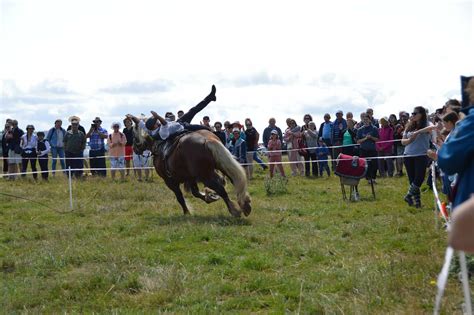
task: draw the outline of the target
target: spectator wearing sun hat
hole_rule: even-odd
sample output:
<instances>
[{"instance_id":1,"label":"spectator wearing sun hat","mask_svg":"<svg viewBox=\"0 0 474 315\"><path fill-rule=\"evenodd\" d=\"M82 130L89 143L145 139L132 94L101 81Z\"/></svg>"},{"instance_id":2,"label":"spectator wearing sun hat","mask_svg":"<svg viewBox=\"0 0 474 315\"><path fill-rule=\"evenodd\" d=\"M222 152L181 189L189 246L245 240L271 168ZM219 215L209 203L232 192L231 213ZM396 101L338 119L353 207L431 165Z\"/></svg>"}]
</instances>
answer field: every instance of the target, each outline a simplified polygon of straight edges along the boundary
<instances>
[{"instance_id":1,"label":"spectator wearing sun hat","mask_svg":"<svg viewBox=\"0 0 474 315\"><path fill-rule=\"evenodd\" d=\"M282 146L280 138L279 140L279 135L278 130L274 129L270 131L270 138L267 144L269 161L270 167L269 165L270 177L273 177L274 173L275 165L282 176L285 177L285 174L282 163L282 152L281 150Z\"/></svg>"},{"instance_id":2,"label":"spectator wearing sun hat","mask_svg":"<svg viewBox=\"0 0 474 315\"><path fill-rule=\"evenodd\" d=\"M34 133L35 129L33 125L27 125L26 128L27 132L22 135L21 139L20 144L22 151L22 164L21 173L25 173L27 169L28 163L30 163L33 174L33 177L36 181L38 174L35 172L37 171L36 167L37 157L36 149L37 143L37 137ZM26 176L26 174L22 174L22 178Z\"/></svg>"},{"instance_id":3,"label":"spectator wearing sun hat","mask_svg":"<svg viewBox=\"0 0 474 315\"><path fill-rule=\"evenodd\" d=\"M98 117L96 117L91 125L90 130L86 133L86 138L90 138L90 148L89 155L91 171L92 175L97 175L105 177L106 173L105 150L104 139L106 139L108 135L107 130L101 127L102 120ZM97 168L99 170L93 170Z\"/></svg>"},{"instance_id":4,"label":"spectator wearing sun hat","mask_svg":"<svg viewBox=\"0 0 474 315\"><path fill-rule=\"evenodd\" d=\"M66 134L64 138L64 146L66 158L66 167L72 169L72 175L79 179L82 175L84 166L83 153L86 145L86 137L84 133L79 130L79 121L75 119L71 119L71 128Z\"/></svg>"},{"instance_id":5,"label":"spectator wearing sun hat","mask_svg":"<svg viewBox=\"0 0 474 315\"><path fill-rule=\"evenodd\" d=\"M113 131L112 133L108 135L107 141L109 146L109 152L111 168L112 168L111 173L112 179L115 179L115 175L116 171L115 169L119 169L120 174L122 181L124 178L125 156L125 146L127 141L126 137L120 130L120 123L115 121L112 125Z\"/></svg>"},{"instance_id":6,"label":"spectator wearing sun hat","mask_svg":"<svg viewBox=\"0 0 474 315\"><path fill-rule=\"evenodd\" d=\"M74 116L70 116L68 120L69 120L70 124L66 130L67 131L71 130L72 126L71 127L72 121L77 121L78 123L78 130L79 130L84 133L85 136L86 132L85 129L80 123L81 119L77 116L73 115Z\"/></svg>"}]
</instances>

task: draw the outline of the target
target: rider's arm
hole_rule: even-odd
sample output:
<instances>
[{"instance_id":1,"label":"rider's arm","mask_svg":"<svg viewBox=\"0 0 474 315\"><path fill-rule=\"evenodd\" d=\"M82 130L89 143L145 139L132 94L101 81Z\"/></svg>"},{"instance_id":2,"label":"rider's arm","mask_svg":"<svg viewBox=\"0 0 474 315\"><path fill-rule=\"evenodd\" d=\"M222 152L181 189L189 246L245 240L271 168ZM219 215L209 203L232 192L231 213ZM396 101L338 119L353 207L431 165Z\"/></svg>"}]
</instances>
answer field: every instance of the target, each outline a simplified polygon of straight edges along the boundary
<instances>
[{"instance_id":1,"label":"rider's arm","mask_svg":"<svg viewBox=\"0 0 474 315\"><path fill-rule=\"evenodd\" d=\"M160 121L161 125L166 125L167 123L167 121L161 116L155 112L153 111L151 111L151 115L152 114L154 118L158 119Z\"/></svg>"}]
</instances>

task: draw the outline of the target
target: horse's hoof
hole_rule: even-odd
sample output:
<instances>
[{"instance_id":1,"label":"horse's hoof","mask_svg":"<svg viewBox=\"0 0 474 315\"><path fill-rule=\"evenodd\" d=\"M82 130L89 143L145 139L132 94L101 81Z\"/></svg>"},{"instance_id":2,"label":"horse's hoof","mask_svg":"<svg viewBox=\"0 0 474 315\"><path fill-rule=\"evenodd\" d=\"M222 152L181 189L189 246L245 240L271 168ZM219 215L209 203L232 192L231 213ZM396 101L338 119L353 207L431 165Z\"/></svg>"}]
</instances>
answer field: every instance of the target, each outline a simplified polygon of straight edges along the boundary
<instances>
[{"instance_id":1,"label":"horse's hoof","mask_svg":"<svg viewBox=\"0 0 474 315\"><path fill-rule=\"evenodd\" d=\"M210 192L211 193L207 193L205 197L205 201L208 203L211 203L216 201L220 199L220 195L219 197L217 194Z\"/></svg>"},{"instance_id":2,"label":"horse's hoof","mask_svg":"<svg viewBox=\"0 0 474 315\"><path fill-rule=\"evenodd\" d=\"M249 216L251 212L251 207L250 203L245 203L244 207L242 209L245 216Z\"/></svg>"}]
</instances>

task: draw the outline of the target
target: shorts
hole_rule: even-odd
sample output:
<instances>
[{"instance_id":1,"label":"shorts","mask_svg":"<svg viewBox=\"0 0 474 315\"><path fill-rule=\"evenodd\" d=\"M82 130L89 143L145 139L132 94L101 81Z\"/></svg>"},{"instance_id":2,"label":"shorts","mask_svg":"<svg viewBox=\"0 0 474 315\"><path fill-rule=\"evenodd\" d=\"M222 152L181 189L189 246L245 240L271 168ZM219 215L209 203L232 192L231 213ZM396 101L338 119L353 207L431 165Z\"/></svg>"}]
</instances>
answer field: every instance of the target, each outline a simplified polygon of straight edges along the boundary
<instances>
[{"instance_id":1,"label":"shorts","mask_svg":"<svg viewBox=\"0 0 474 315\"><path fill-rule=\"evenodd\" d=\"M124 168L125 166L125 160L123 156L121 157L110 157L110 160L111 168Z\"/></svg>"},{"instance_id":2,"label":"shorts","mask_svg":"<svg viewBox=\"0 0 474 315\"><path fill-rule=\"evenodd\" d=\"M9 150L8 153L8 164L20 164L22 162L22 158L21 154L18 154L13 151L15 150Z\"/></svg>"},{"instance_id":3,"label":"shorts","mask_svg":"<svg viewBox=\"0 0 474 315\"><path fill-rule=\"evenodd\" d=\"M126 145L125 148L125 161L129 161L132 160L133 154L133 150L132 146L128 145Z\"/></svg>"},{"instance_id":4,"label":"shorts","mask_svg":"<svg viewBox=\"0 0 474 315\"><path fill-rule=\"evenodd\" d=\"M147 151L144 151L142 155L139 155L134 152L133 155L133 164L134 168L146 167L150 166L151 156L150 151L146 150Z\"/></svg>"},{"instance_id":5,"label":"shorts","mask_svg":"<svg viewBox=\"0 0 474 315\"><path fill-rule=\"evenodd\" d=\"M404 151L404 149L405 147L401 145L397 145L399 146L396 146L396 155L397 155L401 157L403 157Z\"/></svg>"}]
</instances>

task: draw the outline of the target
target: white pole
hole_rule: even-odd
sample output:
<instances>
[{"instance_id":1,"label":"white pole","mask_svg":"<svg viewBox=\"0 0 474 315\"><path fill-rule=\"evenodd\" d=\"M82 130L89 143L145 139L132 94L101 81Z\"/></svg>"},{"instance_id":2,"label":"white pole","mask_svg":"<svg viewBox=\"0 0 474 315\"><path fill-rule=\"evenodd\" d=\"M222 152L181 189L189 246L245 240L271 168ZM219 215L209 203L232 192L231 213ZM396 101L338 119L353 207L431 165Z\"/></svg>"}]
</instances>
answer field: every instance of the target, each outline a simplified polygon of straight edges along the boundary
<instances>
[{"instance_id":1,"label":"white pole","mask_svg":"<svg viewBox=\"0 0 474 315\"><path fill-rule=\"evenodd\" d=\"M72 193L72 179L71 172L71 168L69 165L68 172L69 188L70 205L70 209L73 210L73 206Z\"/></svg>"},{"instance_id":2,"label":"white pole","mask_svg":"<svg viewBox=\"0 0 474 315\"><path fill-rule=\"evenodd\" d=\"M439 229L438 216L437 201L435 197L434 199L434 209L435 227L437 229ZM433 188L435 184L436 186L436 181L435 174L436 176L435 167L434 160L431 165L432 182ZM439 211L442 211L442 209L439 209Z\"/></svg>"},{"instance_id":3,"label":"white pole","mask_svg":"<svg viewBox=\"0 0 474 315\"><path fill-rule=\"evenodd\" d=\"M461 270L462 278L463 291L464 295L465 307L465 314L471 315L472 313L472 307L470 293L469 282L467 268L465 253L462 251L460 251L459 254Z\"/></svg>"}]
</instances>

